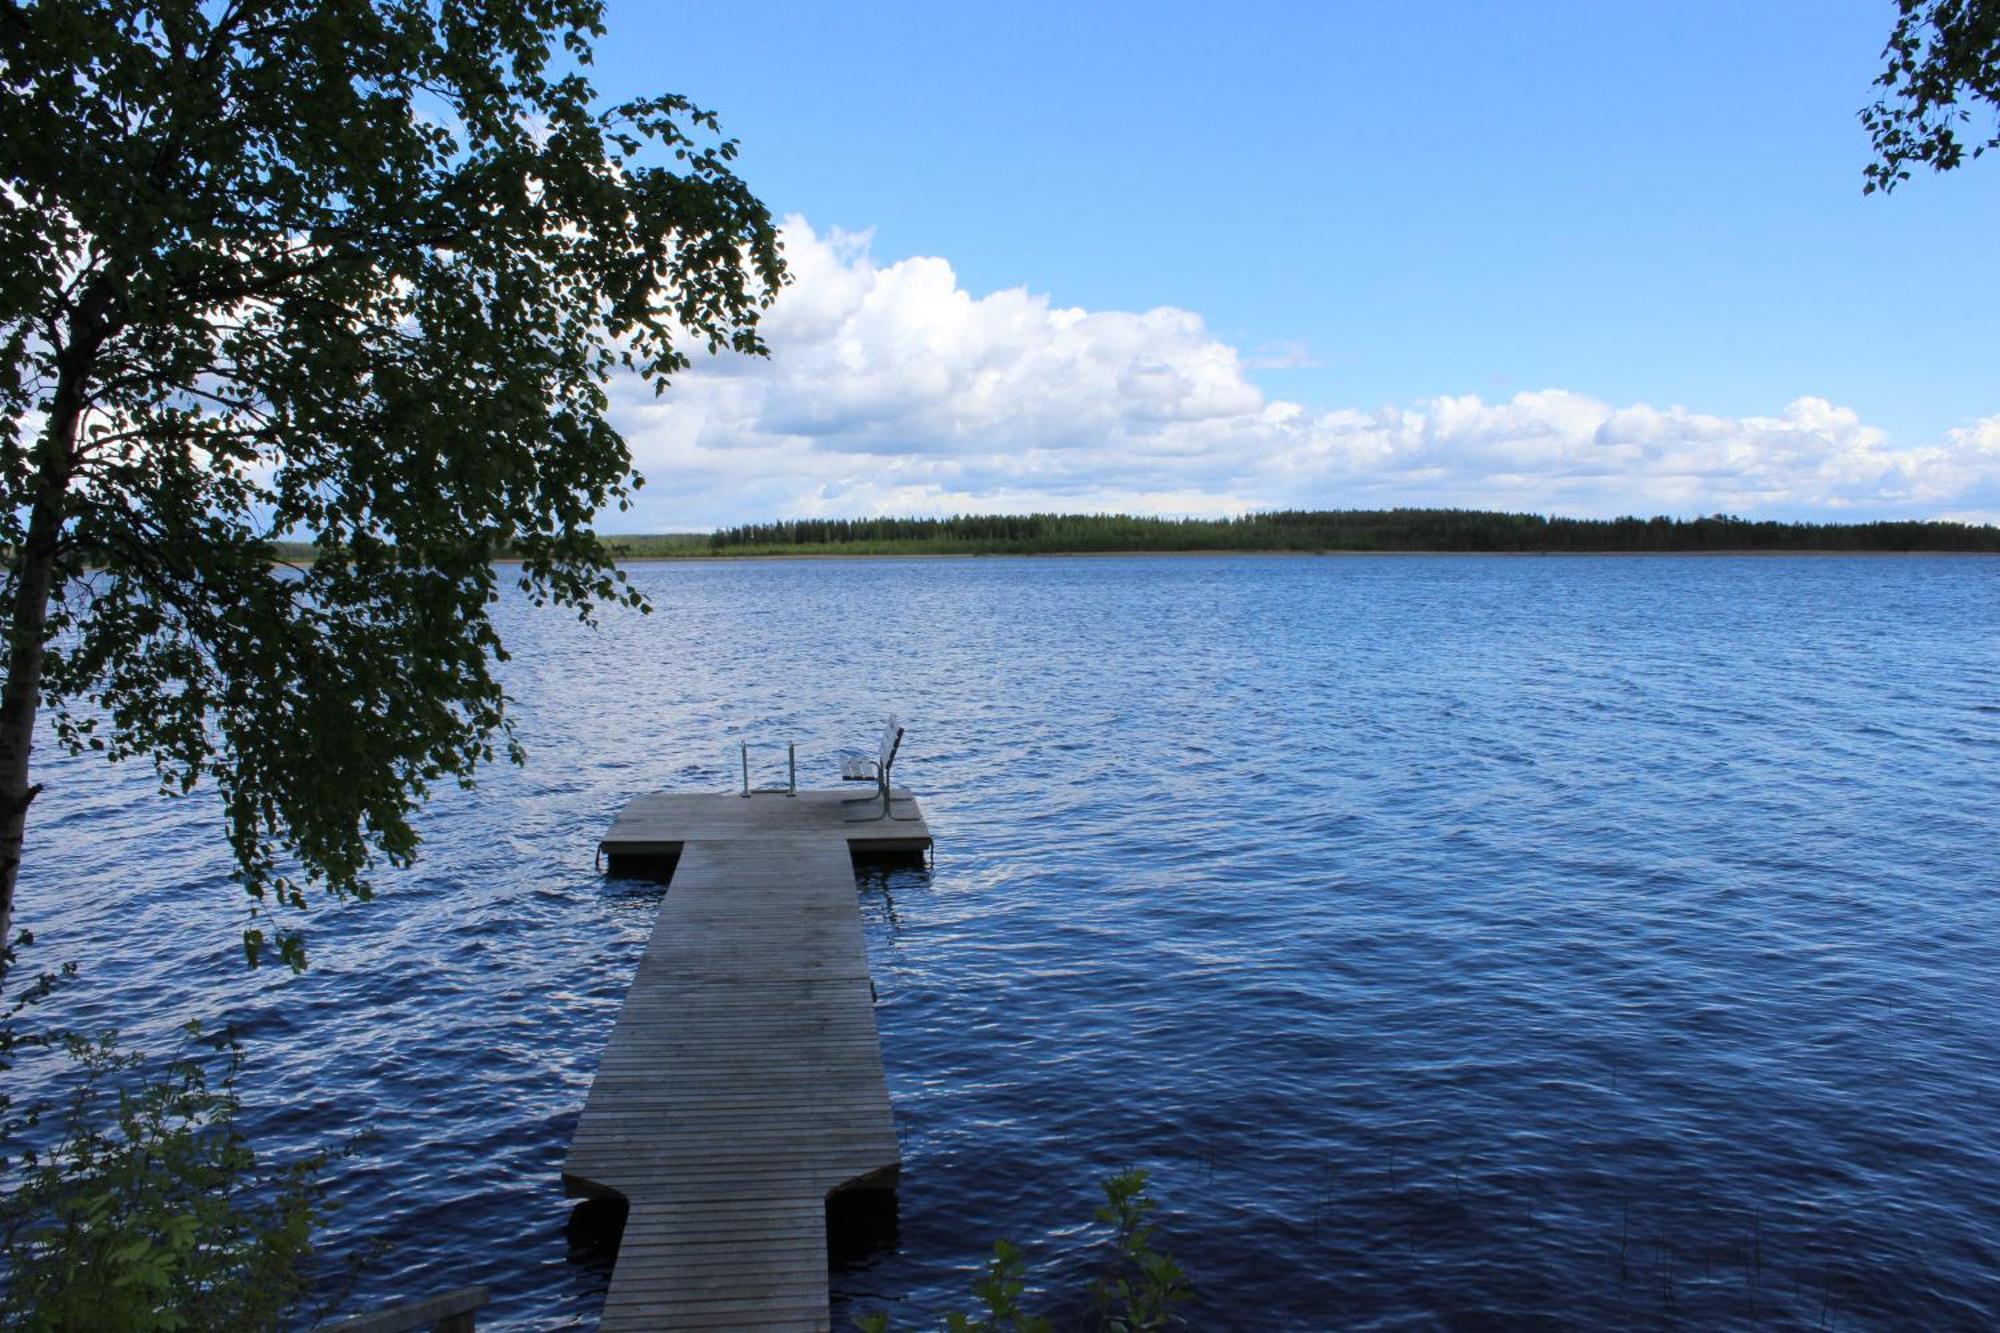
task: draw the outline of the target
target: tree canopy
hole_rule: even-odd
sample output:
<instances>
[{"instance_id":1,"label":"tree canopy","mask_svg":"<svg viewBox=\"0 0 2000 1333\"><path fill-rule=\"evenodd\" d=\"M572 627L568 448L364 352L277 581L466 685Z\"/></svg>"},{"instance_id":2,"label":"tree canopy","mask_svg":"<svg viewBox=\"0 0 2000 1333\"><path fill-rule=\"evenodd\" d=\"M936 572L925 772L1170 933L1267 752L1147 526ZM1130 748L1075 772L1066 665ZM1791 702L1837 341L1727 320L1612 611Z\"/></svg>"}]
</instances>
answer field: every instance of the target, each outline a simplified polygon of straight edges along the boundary
<instances>
[{"instance_id":1,"label":"tree canopy","mask_svg":"<svg viewBox=\"0 0 2000 1333\"><path fill-rule=\"evenodd\" d=\"M488 616L506 549L529 596L586 614L611 598L639 605L592 530L593 516L639 486L626 445L606 417L609 377L631 371L662 387L694 348L761 352L756 320L784 277L772 218L736 175L715 117L676 95L601 108L586 73L603 21L598 0L0 0L0 540L7 657L0 707L0 940L9 937L37 711L49 711L63 745L152 762L166 790L218 787L239 876L257 904L304 907L311 887L365 895L368 867L414 855L413 808L434 782L465 781L498 751L518 756L494 666L505 654ZM309 539L321 558L298 569L274 563L274 540ZM295 930L268 937L295 966L304 959ZM256 919L244 935L253 962L268 938Z\"/></svg>"},{"instance_id":2,"label":"tree canopy","mask_svg":"<svg viewBox=\"0 0 2000 1333\"><path fill-rule=\"evenodd\" d=\"M1885 92L1860 115L1873 140L1875 159L1866 166L1864 192L1888 191L1909 178L1911 164L1926 165L1938 171L1954 170L1966 159L2000 147L2000 0L1898 0L1899 17L1884 49L1886 67L1875 83ZM1986 125L1967 137L1964 129L1975 124L1975 113Z\"/></svg>"}]
</instances>

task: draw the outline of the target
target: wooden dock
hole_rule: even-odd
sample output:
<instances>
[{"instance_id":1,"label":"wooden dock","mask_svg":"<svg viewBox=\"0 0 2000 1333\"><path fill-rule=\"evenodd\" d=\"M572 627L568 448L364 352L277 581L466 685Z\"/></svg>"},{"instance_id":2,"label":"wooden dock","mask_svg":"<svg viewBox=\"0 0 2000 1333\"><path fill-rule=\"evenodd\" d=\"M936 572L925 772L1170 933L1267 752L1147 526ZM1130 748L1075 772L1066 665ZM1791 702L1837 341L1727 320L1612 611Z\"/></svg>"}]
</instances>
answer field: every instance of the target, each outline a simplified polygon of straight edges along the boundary
<instances>
[{"instance_id":1,"label":"wooden dock","mask_svg":"<svg viewBox=\"0 0 2000 1333\"><path fill-rule=\"evenodd\" d=\"M672 867L651 940L603 1056L572 1142L563 1178L571 1196L622 1199L630 1206L603 1318L603 1329L828 1329L826 1200L845 1188L893 1189L900 1160L877 1034L851 858L858 853L922 854L932 839L913 798L899 789L892 819L866 819L881 807L842 806L843 792L801 792L797 796L657 794L633 800L600 847L611 868Z\"/></svg>"}]
</instances>

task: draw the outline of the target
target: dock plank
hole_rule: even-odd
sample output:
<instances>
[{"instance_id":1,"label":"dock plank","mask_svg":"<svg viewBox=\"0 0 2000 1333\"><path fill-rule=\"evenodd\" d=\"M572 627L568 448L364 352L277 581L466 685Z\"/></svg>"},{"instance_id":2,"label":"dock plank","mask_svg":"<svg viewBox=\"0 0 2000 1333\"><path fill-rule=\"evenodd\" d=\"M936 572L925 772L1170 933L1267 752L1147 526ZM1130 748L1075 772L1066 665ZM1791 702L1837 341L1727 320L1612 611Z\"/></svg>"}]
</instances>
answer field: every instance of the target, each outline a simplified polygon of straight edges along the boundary
<instances>
[{"instance_id":1,"label":"dock plank","mask_svg":"<svg viewBox=\"0 0 2000 1333\"><path fill-rule=\"evenodd\" d=\"M819 1329L829 1327L824 1200L842 1187L892 1185L900 1161L894 1116L888 1101L853 873L855 853L922 851L931 837L913 797L898 788L891 820L858 819L841 792L805 792L797 797L653 794L630 801L600 845L615 871L625 858L675 857L651 938L600 1062L571 1144L563 1178L571 1195L624 1198L630 1207L601 1326L607 1330L732 1328Z\"/></svg>"}]
</instances>

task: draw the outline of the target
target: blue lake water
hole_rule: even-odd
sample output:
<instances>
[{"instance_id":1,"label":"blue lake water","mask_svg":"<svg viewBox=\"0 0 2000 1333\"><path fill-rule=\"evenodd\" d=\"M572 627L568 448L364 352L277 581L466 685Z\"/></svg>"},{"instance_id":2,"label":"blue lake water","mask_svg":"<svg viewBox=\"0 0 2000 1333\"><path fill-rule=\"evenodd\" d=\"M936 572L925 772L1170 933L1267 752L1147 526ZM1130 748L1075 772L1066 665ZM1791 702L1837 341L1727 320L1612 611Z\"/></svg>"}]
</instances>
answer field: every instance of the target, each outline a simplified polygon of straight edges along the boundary
<instances>
[{"instance_id":1,"label":"blue lake water","mask_svg":"<svg viewBox=\"0 0 2000 1333\"><path fill-rule=\"evenodd\" d=\"M377 902L314 911L310 973L246 972L215 807L158 797L147 772L43 754L49 789L35 807L20 902L40 961L84 964L61 1012L159 1045L183 1017L235 1022L248 1046L249 1133L280 1157L366 1127L377 1137L335 1168L331 1254L373 1253L353 1298L365 1304L481 1280L496 1294L482 1328L590 1326L608 1274L569 1251L558 1170L592 1070L651 926L660 886L599 876L592 847L623 800L644 790L733 786L736 740L797 741L805 785L833 785L833 749L870 742L892 707L910 726L900 770L939 835L934 871L867 872L860 888L904 1161L896 1246L835 1273L836 1322L876 1307L924 1328L959 1307L994 1237L1024 1245L1046 1308L1076 1320L1106 1256L1089 1218L1102 1177L1127 1164L1151 1169L1165 1248L1198 1283L1190 1322L1204 1328L1646 1327L1984 1328L2000 1316L2000 561L1986 559L1301 557L721 563L635 566L656 615L611 614L597 633L511 598L498 608L529 763L432 802L421 865L383 878Z\"/></svg>"}]
</instances>

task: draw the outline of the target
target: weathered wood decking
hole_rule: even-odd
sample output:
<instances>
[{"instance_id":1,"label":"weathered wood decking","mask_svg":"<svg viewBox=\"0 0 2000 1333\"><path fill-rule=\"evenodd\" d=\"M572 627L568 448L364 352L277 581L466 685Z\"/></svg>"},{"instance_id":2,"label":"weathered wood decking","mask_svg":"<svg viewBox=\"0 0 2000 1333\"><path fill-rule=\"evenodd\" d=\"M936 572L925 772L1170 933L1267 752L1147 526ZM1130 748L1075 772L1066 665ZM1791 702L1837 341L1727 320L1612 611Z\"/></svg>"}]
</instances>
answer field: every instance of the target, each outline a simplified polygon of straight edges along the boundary
<instances>
[{"instance_id":1,"label":"weathered wood decking","mask_svg":"<svg viewBox=\"0 0 2000 1333\"><path fill-rule=\"evenodd\" d=\"M630 1208L604 1312L604 1329L819 1329L829 1327L824 1201L843 1187L893 1188L899 1157L875 1024L850 851L917 851L929 845L929 833L907 792L898 792L894 820L866 821L835 792L756 796L663 794L638 798L625 808L602 847L613 866L678 858L648 946L604 1054L572 1143L563 1178L571 1195L623 1198Z\"/></svg>"}]
</instances>

